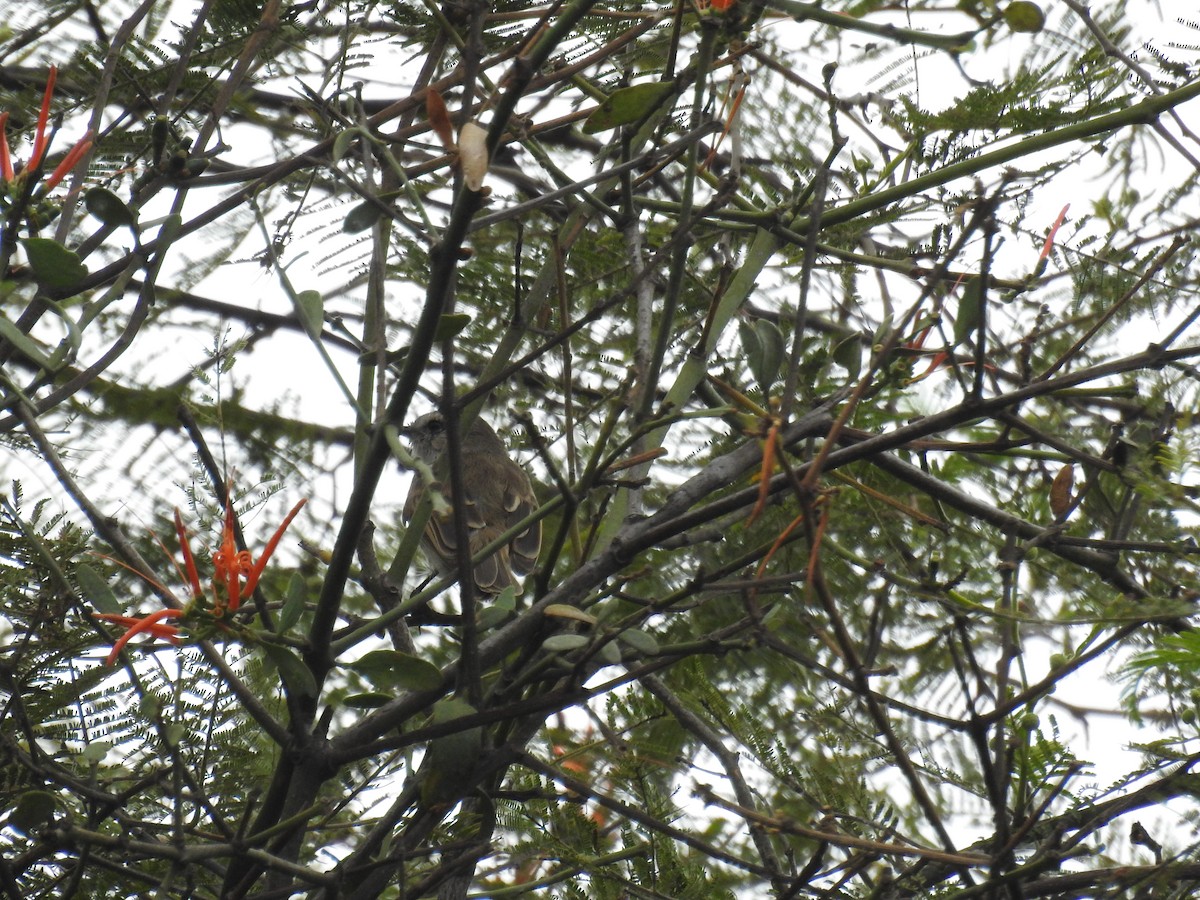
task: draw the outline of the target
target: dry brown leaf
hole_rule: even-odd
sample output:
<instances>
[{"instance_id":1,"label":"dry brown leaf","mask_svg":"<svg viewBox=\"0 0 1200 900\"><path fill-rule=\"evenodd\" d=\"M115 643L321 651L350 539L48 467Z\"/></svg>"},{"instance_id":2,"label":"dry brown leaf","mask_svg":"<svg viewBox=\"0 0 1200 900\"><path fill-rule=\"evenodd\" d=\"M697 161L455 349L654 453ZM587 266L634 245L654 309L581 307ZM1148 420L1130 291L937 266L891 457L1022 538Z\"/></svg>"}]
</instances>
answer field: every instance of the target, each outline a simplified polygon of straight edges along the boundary
<instances>
[{"instance_id":1,"label":"dry brown leaf","mask_svg":"<svg viewBox=\"0 0 1200 900\"><path fill-rule=\"evenodd\" d=\"M426 95L426 107L428 121L447 152L453 152L455 147L453 135L453 129L447 107L441 95L437 90L430 88Z\"/></svg>"},{"instance_id":2,"label":"dry brown leaf","mask_svg":"<svg viewBox=\"0 0 1200 900\"><path fill-rule=\"evenodd\" d=\"M1066 464L1055 477L1050 488L1049 501L1051 509L1056 517L1061 518L1069 510L1072 499L1072 490L1074 482L1074 464Z\"/></svg>"}]
</instances>

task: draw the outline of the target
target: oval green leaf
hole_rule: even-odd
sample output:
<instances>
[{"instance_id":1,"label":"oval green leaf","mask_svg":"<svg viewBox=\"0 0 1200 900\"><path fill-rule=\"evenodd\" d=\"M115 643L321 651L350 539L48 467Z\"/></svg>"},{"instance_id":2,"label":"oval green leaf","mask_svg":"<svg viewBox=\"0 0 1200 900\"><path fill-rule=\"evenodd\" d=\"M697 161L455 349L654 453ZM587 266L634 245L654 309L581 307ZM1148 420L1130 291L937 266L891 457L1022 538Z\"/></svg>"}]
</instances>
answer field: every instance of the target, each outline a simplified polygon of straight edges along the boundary
<instances>
[{"instance_id":1,"label":"oval green leaf","mask_svg":"<svg viewBox=\"0 0 1200 900\"><path fill-rule=\"evenodd\" d=\"M442 675L439 669L427 660L394 650L376 650L368 653L347 667L364 676L376 686L393 686L402 689L420 691L438 689L442 683Z\"/></svg>"},{"instance_id":2,"label":"oval green leaf","mask_svg":"<svg viewBox=\"0 0 1200 900\"><path fill-rule=\"evenodd\" d=\"M623 125L637 122L652 112L675 91L674 82L650 82L619 89L606 99L590 114L583 127L584 133L593 134Z\"/></svg>"},{"instance_id":3,"label":"oval green leaf","mask_svg":"<svg viewBox=\"0 0 1200 900\"><path fill-rule=\"evenodd\" d=\"M21 795L8 818L8 825L26 835L52 820L56 806L56 797L49 792L40 790L30 790Z\"/></svg>"},{"instance_id":4,"label":"oval green leaf","mask_svg":"<svg viewBox=\"0 0 1200 900\"><path fill-rule=\"evenodd\" d=\"M268 658L278 671L286 689L299 696L312 698L317 696L317 686L311 672L299 657L289 649L278 645L263 643L262 645Z\"/></svg>"},{"instance_id":5,"label":"oval green leaf","mask_svg":"<svg viewBox=\"0 0 1200 900\"><path fill-rule=\"evenodd\" d=\"M1045 23L1045 17L1044 13L1039 5L1029 0L1015 0L1004 9L1002 15L1007 25L1015 32L1037 33L1043 30Z\"/></svg>"},{"instance_id":6,"label":"oval green leaf","mask_svg":"<svg viewBox=\"0 0 1200 900\"><path fill-rule=\"evenodd\" d=\"M738 320L738 330L744 353L752 371L759 365L762 352L761 343L757 332L752 323L746 320Z\"/></svg>"},{"instance_id":7,"label":"oval green leaf","mask_svg":"<svg viewBox=\"0 0 1200 900\"><path fill-rule=\"evenodd\" d=\"M120 614L123 608L121 604L105 578L89 565L84 562L76 566L75 573L76 581L83 599L99 612L110 614Z\"/></svg>"},{"instance_id":8,"label":"oval green leaf","mask_svg":"<svg viewBox=\"0 0 1200 900\"><path fill-rule=\"evenodd\" d=\"M16 325L0 314L0 336L10 344L23 356L30 362L41 367L47 371L53 371L53 365L50 359L35 341L19 329Z\"/></svg>"},{"instance_id":9,"label":"oval green leaf","mask_svg":"<svg viewBox=\"0 0 1200 900\"><path fill-rule=\"evenodd\" d=\"M514 585L510 584L490 601L491 606L500 608L507 612L515 611L516 601L516 593Z\"/></svg>"},{"instance_id":10,"label":"oval green leaf","mask_svg":"<svg viewBox=\"0 0 1200 900\"><path fill-rule=\"evenodd\" d=\"M970 277L964 286L962 296L958 306L954 327L954 345L956 346L967 340L981 325L984 319L984 295L982 278L977 275Z\"/></svg>"},{"instance_id":11,"label":"oval green leaf","mask_svg":"<svg viewBox=\"0 0 1200 900\"><path fill-rule=\"evenodd\" d=\"M93 187L86 192L84 198L84 204L89 214L96 218L106 225L114 228L123 226L137 230L137 219L131 208L114 193L107 189L100 187Z\"/></svg>"},{"instance_id":12,"label":"oval green leaf","mask_svg":"<svg viewBox=\"0 0 1200 900\"><path fill-rule=\"evenodd\" d=\"M30 264L39 283L49 288L60 289L73 286L87 276L88 270L76 253L56 241L46 238L25 238L22 243Z\"/></svg>"},{"instance_id":13,"label":"oval green leaf","mask_svg":"<svg viewBox=\"0 0 1200 900\"><path fill-rule=\"evenodd\" d=\"M478 630L483 631L489 630L505 622L512 614L512 610L500 606L490 605L482 608L476 618L476 626Z\"/></svg>"},{"instance_id":14,"label":"oval green leaf","mask_svg":"<svg viewBox=\"0 0 1200 900\"><path fill-rule=\"evenodd\" d=\"M313 290L303 290L296 295L295 302L299 319L306 334L315 340L319 339L323 329L323 298L319 291Z\"/></svg>"},{"instance_id":15,"label":"oval green leaf","mask_svg":"<svg viewBox=\"0 0 1200 900\"><path fill-rule=\"evenodd\" d=\"M597 651L596 658L599 662L605 665L615 665L621 662L622 656L619 645L614 641L610 641L601 645Z\"/></svg>"},{"instance_id":16,"label":"oval green leaf","mask_svg":"<svg viewBox=\"0 0 1200 900\"><path fill-rule=\"evenodd\" d=\"M618 640L625 644L642 655L655 655L659 649L657 641L652 635L640 629L631 628L623 631L617 635Z\"/></svg>"},{"instance_id":17,"label":"oval green leaf","mask_svg":"<svg viewBox=\"0 0 1200 900\"><path fill-rule=\"evenodd\" d=\"M104 760L113 746L111 742L95 741L86 745L81 752L80 756L87 761L92 763L99 764Z\"/></svg>"},{"instance_id":18,"label":"oval green leaf","mask_svg":"<svg viewBox=\"0 0 1200 900\"><path fill-rule=\"evenodd\" d=\"M584 623L590 626L594 626L597 621L595 617L573 606L566 604L550 604L543 611L544 615L552 617L577 621Z\"/></svg>"},{"instance_id":19,"label":"oval green leaf","mask_svg":"<svg viewBox=\"0 0 1200 900\"><path fill-rule=\"evenodd\" d=\"M441 687L443 680L442 672L432 663L427 660L403 654L398 654L398 659L393 671L393 678L396 685L403 689L415 691L424 691L435 690Z\"/></svg>"},{"instance_id":20,"label":"oval green leaf","mask_svg":"<svg viewBox=\"0 0 1200 900\"><path fill-rule=\"evenodd\" d=\"M434 341L443 341L455 336L463 330L473 319L470 315L463 313L451 313L440 316L435 330Z\"/></svg>"},{"instance_id":21,"label":"oval green leaf","mask_svg":"<svg viewBox=\"0 0 1200 900\"><path fill-rule=\"evenodd\" d=\"M359 137L359 133L357 129L349 129L339 132L334 141L331 155L334 162L340 161L348 150L353 141Z\"/></svg>"},{"instance_id":22,"label":"oval green leaf","mask_svg":"<svg viewBox=\"0 0 1200 900\"><path fill-rule=\"evenodd\" d=\"M764 393L768 393L778 376L784 355L784 337L777 325L768 319L759 319L753 324L759 343L758 368L754 369L754 358L750 359L753 372Z\"/></svg>"},{"instance_id":23,"label":"oval green leaf","mask_svg":"<svg viewBox=\"0 0 1200 900\"><path fill-rule=\"evenodd\" d=\"M280 634L284 634L294 626L299 620L304 611L307 592L305 579L299 572L295 572L290 578L285 601L280 613L276 631Z\"/></svg>"},{"instance_id":24,"label":"oval green leaf","mask_svg":"<svg viewBox=\"0 0 1200 900\"><path fill-rule=\"evenodd\" d=\"M556 634L546 639L543 643L543 648L550 652L566 652L582 648L589 644L590 640L587 636L575 634Z\"/></svg>"},{"instance_id":25,"label":"oval green leaf","mask_svg":"<svg viewBox=\"0 0 1200 900\"><path fill-rule=\"evenodd\" d=\"M179 747L190 732L182 723L176 722L167 722L161 733L163 741L166 746L173 749Z\"/></svg>"},{"instance_id":26,"label":"oval green leaf","mask_svg":"<svg viewBox=\"0 0 1200 900\"><path fill-rule=\"evenodd\" d=\"M850 336L836 344L831 354L833 361L845 369L851 379L857 379L861 372L862 358L862 342L858 336Z\"/></svg>"},{"instance_id":27,"label":"oval green leaf","mask_svg":"<svg viewBox=\"0 0 1200 900\"><path fill-rule=\"evenodd\" d=\"M382 211L377 204L371 201L366 201L354 207L347 215L343 222L343 231L352 234L359 233L369 230L382 216Z\"/></svg>"}]
</instances>

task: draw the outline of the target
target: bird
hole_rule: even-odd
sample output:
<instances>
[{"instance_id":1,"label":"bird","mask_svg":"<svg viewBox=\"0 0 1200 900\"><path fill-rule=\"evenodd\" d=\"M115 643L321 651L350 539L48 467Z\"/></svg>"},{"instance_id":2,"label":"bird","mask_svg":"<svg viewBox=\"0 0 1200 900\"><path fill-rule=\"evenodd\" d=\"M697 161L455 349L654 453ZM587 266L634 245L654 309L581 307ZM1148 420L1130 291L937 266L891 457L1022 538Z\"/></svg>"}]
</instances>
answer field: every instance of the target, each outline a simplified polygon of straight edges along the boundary
<instances>
[{"instance_id":1,"label":"bird","mask_svg":"<svg viewBox=\"0 0 1200 900\"><path fill-rule=\"evenodd\" d=\"M510 458L502 441L482 418L475 418L460 443L463 514L468 534L469 555L473 556L505 532L534 513L539 506L527 473ZM429 562L442 576L458 573L457 544L453 509L460 499L449 494L446 421L441 412L425 413L404 430L416 457L433 468L436 477L446 479L448 508L431 513L420 542ZM482 595L495 596L511 586L516 587L516 574L527 575L536 564L541 544L541 524L539 520L520 532L491 555L475 564L473 575L474 588ZM403 510L404 521L409 523L427 488L421 477L414 476ZM443 490L442 482L436 482L433 489Z\"/></svg>"}]
</instances>

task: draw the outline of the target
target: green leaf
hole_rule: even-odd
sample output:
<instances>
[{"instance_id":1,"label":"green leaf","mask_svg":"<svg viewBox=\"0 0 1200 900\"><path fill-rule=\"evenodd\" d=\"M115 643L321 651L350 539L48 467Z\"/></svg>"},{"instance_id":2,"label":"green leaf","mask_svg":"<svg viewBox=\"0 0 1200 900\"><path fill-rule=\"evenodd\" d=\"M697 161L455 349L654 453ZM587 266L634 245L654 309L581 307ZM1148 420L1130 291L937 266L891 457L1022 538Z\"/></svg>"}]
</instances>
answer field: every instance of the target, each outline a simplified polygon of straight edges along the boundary
<instances>
[{"instance_id":1,"label":"green leaf","mask_svg":"<svg viewBox=\"0 0 1200 900\"><path fill-rule=\"evenodd\" d=\"M431 720L433 724L445 724L454 720L476 714L478 710L467 701L457 697L448 697L437 701L433 707Z\"/></svg>"},{"instance_id":2,"label":"green leaf","mask_svg":"<svg viewBox=\"0 0 1200 900\"><path fill-rule=\"evenodd\" d=\"M759 369L753 371L764 393L768 393L776 380L784 357L784 336L775 323L766 319L758 319L754 326L758 337L760 346Z\"/></svg>"},{"instance_id":3,"label":"green leaf","mask_svg":"<svg viewBox=\"0 0 1200 900\"><path fill-rule=\"evenodd\" d=\"M650 82L619 89L606 99L593 111L584 124L583 132L593 134L627 124L638 122L652 112L676 90L673 82Z\"/></svg>"},{"instance_id":4,"label":"green leaf","mask_svg":"<svg viewBox=\"0 0 1200 900\"><path fill-rule=\"evenodd\" d=\"M113 614L120 614L123 607L105 578L89 565L81 562L75 569L75 577L82 596L93 608L102 613Z\"/></svg>"},{"instance_id":5,"label":"green leaf","mask_svg":"<svg viewBox=\"0 0 1200 900\"><path fill-rule=\"evenodd\" d=\"M577 634L555 634L543 641L543 648L550 652L565 652L582 648L590 644L590 638L586 636Z\"/></svg>"},{"instance_id":6,"label":"green leaf","mask_svg":"<svg viewBox=\"0 0 1200 900\"><path fill-rule=\"evenodd\" d=\"M137 219L132 209L113 192L101 187L93 187L86 192L84 198L84 206L90 214L106 225L114 228L124 226L137 231Z\"/></svg>"},{"instance_id":7,"label":"green leaf","mask_svg":"<svg viewBox=\"0 0 1200 900\"><path fill-rule=\"evenodd\" d=\"M771 321L764 319L757 319L752 323L744 320L739 322L739 334L750 370L762 391L767 394L776 380L784 356L784 338L778 327Z\"/></svg>"},{"instance_id":8,"label":"green leaf","mask_svg":"<svg viewBox=\"0 0 1200 900\"><path fill-rule=\"evenodd\" d=\"M892 330L893 322L892 316L888 313L882 320L876 329L872 337L872 347L885 343Z\"/></svg>"},{"instance_id":9,"label":"green leaf","mask_svg":"<svg viewBox=\"0 0 1200 900\"><path fill-rule=\"evenodd\" d=\"M513 611L500 606L492 605L487 605L481 609L476 619L476 627L481 631L489 630L503 623L511 616Z\"/></svg>"},{"instance_id":10,"label":"green leaf","mask_svg":"<svg viewBox=\"0 0 1200 900\"><path fill-rule=\"evenodd\" d=\"M381 649L369 652L359 659L346 665L346 667L361 674L376 677L388 673L399 659L406 655L397 651Z\"/></svg>"},{"instance_id":11,"label":"green leaf","mask_svg":"<svg viewBox=\"0 0 1200 900\"><path fill-rule=\"evenodd\" d=\"M299 319L306 334L315 341L320 338L323 327L323 298L319 291L313 290L304 290L296 294L295 303Z\"/></svg>"},{"instance_id":12,"label":"green leaf","mask_svg":"<svg viewBox=\"0 0 1200 900\"><path fill-rule=\"evenodd\" d=\"M509 584L498 594L491 599L490 604L492 607L499 608L507 612L511 612L515 610L516 604L516 592L514 584Z\"/></svg>"},{"instance_id":13,"label":"green leaf","mask_svg":"<svg viewBox=\"0 0 1200 900\"><path fill-rule=\"evenodd\" d=\"M88 744L84 747L80 754L82 758L89 762L98 764L104 760L113 746L110 742L96 741Z\"/></svg>"},{"instance_id":14,"label":"green leaf","mask_svg":"<svg viewBox=\"0 0 1200 900\"><path fill-rule=\"evenodd\" d=\"M969 278L964 286L962 296L959 303L954 325L954 345L957 346L967 340L982 325L984 318L984 301L983 282L981 277L976 275Z\"/></svg>"},{"instance_id":15,"label":"green leaf","mask_svg":"<svg viewBox=\"0 0 1200 900\"><path fill-rule=\"evenodd\" d=\"M614 641L610 641L600 645L596 654L596 659L601 663L607 665L615 665L621 662L622 656L619 645Z\"/></svg>"},{"instance_id":16,"label":"green leaf","mask_svg":"<svg viewBox=\"0 0 1200 900\"><path fill-rule=\"evenodd\" d=\"M476 726L442 736L430 742L420 768L420 795L423 803L430 805L447 802L461 795L467 787L466 782L477 764L483 741L483 729ZM432 724L443 724L475 714L475 708L461 698L444 698L433 706Z\"/></svg>"},{"instance_id":17,"label":"green leaf","mask_svg":"<svg viewBox=\"0 0 1200 900\"><path fill-rule=\"evenodd\" d=\"M348 150L352 142L360 136L358 129L346 129L337 135L334 142L331 155L334 162L340 161Z\"/></svg>"},{"instance_id":18,"label":"green leaf","mask_svg":"<svg viewBox=\"0 0 1200 900\"><path fill-rule=\"evenodd\" d=\"M315 698L318 692L316 683L310 671L300 658L288 648L274 644L264 643L262 645L270 662L277 668L286 689L301 697Z\"/></svg>"},{"instance_id":19,"label":"green leaf","mask_svg":"<svg viewBox=\"0 0 1200 900\"><path fill-rule=\"evenodd\" d=\"M631 628L618 633L617 639L639 653L646 655L655 655L659 649L657 641L652 635L640 629Z\"/></svg>"},{"instance_id":20,"label":"green leaf","mask_svg":"<svg viewBox=\"0 0 1200 900\"><path fill-rule=\"evenodd\" d=\"M434 341L444 341L460 333L473 319L470 315L463 313L452 313L443 315L439 318L434 335Z\"/></svg>"},{"instance_id":21,"label":"green leaf","mask_svg":"<svg viewBox=\"0 0 1200 900\"><path fill-rule=\"evenodd\" d=\"M62 289L75 285L88 275L88 269L76 253L56 241L46 238L25 238L22 243L30 264L39 283L48 288Z\"/></svg>"},{"instance_id":22,"label":"green leaf","mask_svg":"<svg viewBox=\"0 0 1200 900\"><path fill-rule=\"evenodd\" d=\"M578 621L590 625L595 625L597 621L594 616L568 604L550 604L544 609L543 614L547 616Z\"/></svg>"},{"instance_id":23,"label":"green leaf","mask_svg":"<svg viewBox=\"0 0 1200 900\"><path fill-rule=\"evenodd\" d=\"M846 370L851 380L856 380L861 373L862 357L862 342L858 336L850 336L837 343L831 353L832 360Z\"/></svg>"},{"instance_id":24,"label":"green leaf","mask_svg":"<svg viewBox=\"0 0 1200 900\"><path fill-rule=\"evenodd\" d=\"M370 652L346 667L366 677L375 686L393 686L401 689L418 691L435 690L441 686L443 679L440 670L427 660L397 651L380 649Z\"/></svg>"},{"instance_id":25,"label":"green leaf","mask_svg":"<svg viewBox=\"0 0 1200 900\"><path fill-rule=\"evenodd\" d=\"M30 790L21 795L8 818L8 825L26 835L52 820L57 804L55 796L49 792L40 790Z\"/></svg>"},{"instance_id":26,"label":"green leaf","mask_svg":"<svg viewBox=\"0 0 1200 900\"><path fill-rule=\"evenodd\" d=\"M377 203L370 201L365 201L356 206L348 213L343 222L343 231L352 234L359 233L369 230L382 216L382 211Z\"/></svg>"},{"instance_id":27,"label":"green leaf","mask_svg":"<svg viewBox=\"0 0 1200 900\"><path fill-rule=\"evenodd\" d=\"M1002 15L1005 22L1014 32L1037 33L1043 30L1045 23L1045 15L1039 5L1029 0L1015 0L1004 9Z\"/></svg>"},{"instance_id":28,"label":"green leaf","mask_svg":"<svg viewBox=\"0 0 1200 900\"><path fill-rule=\"evenodd\" d=\"M304 610L307 592L305 578L298 572L294 572L288 583L286 598L277 623L277 633L282 635L292 628L299 620Z\"/></svg>"},{"instance_id":29,"label":"green leaf","mask_svg":"<svg viewBox=\"0 0 1200 900\"><path fill-rule=\"evenodd\" d=\"M146 694L141 697L137 707L139 716L146 719L154 719L159 715L162 709L162 703L158 698L151 694Z\"/></svg>"},{"instance_id":30,"label":"green leaf","mask_svg":"<svg viewBox=\"0 0 1200 900\"><path fill-rule=\"evenodd\" d=\"M434 690L440 687L443 680L441 671L435 665L428 661L420 658L403 654L397 654L399 658L393 670L393 678L398 687L409 690L418 691Z\"/></svg>"},{"instance_id":31,"label":"green leaf","mask_svg":"<svg viewBox=\"0 0 1200 900\"><path fill-rule=\"evenodd\" d=\"M0 314L0 337L7 341L23 356L31 362L38 365L47 371L53 371L54 367L50 359L38 344L4 316Z\"/></svg>"},{"instance_id":32,"label":"green leaf","mask_svg":"<svg viewBox=\"0 0 1200 900\"><path fill-rule=\"evenodd\" d=\"M162 733L162 739L165 746L172 749L180 747L182 743L190 734L189 730L181 722L169 722L165 724Z\"/></svg>"}]
</instances>

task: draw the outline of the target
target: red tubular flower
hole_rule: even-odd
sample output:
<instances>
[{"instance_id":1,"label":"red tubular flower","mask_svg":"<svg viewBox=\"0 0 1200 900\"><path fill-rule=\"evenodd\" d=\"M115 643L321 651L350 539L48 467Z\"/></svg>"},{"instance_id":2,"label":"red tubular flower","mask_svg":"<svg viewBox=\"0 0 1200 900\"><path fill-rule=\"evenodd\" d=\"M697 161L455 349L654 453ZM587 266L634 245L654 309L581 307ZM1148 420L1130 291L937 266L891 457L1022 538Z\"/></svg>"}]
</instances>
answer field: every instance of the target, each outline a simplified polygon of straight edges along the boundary
<instances>
[{"instance_id":1,"label":"red tubular flower","mask_svg":"<svg viewBox=\"0 0 1200 900\"><path fill-rule=\"evenodd\" d=\"M29 170L35 169L40 163L47 147L46 130L50 112L50 107L57 76L57 66L51 66L48 74L46 87L41 108L39 114L32 153L28 165Z\"/></svg>"},{"instance_id":2,"label":"red tubular flower","mask_svg":"<svg viewBox=\"0 0 1200 900\"><path fill-rule=\"evenodd\" d=\"M179 630L177 626L165 624L161 620L169 618L179 618L183 613L182 609L164 608L142 617L130 617L121 615L93 613L93 617L100 620L112 622L127 628L124 634L116 640L106 661L106 665L113 666L120 652L131 639L141 633L148 633L157 638L163 639L175 644L179 643L178 636Z\"/></svg>"},{"instance_id":3,"label":"red tubular flower","mask_svg":"<svg viewBox=\"0 0 1200 900\"><path fill-rule=\"evenodd\" d=\"M241 601L252 594L269 560L286 530L307 500L302 500L290 511L268 542L261 558L255 564L248 550L237 551L235 536L235 519L231 502L227 500L225 518L220 545L213 554L214 567L212 616L219 620L226 611L237 611ZM141 632L178 644L179 626L164 623L163 619L185 619L204 596L197 565L180 512L176 508L174 522L183 560L184 573L190 592L190 600L181 607L168 607L140 617L111 614L93 614L95 618L123 626L128 630L115 642L107 661L110 666L129 640ZM168 590L159 586L161 594L174 598ZM218 621L216 626L225 631L230 630ZM144 578L151 580L143 573L137 572Z\"/></svg>"},{"instance_id":4,"label":"red tubular flower","mask_svg":"<svg viewBox=\"0 0 1200 900\"><path fill-rule=\"evenodd\" d=\"M6 136L6 127L9 114L7 110L0 114L0 178L6 184L12 182L15 177L13 163Z\"/></svg>"},{"instance_id":5,"label":"red tubular flower","mask_svg":"<svg viewBox=\"0 0 1200 900\"><path fill-rule=\"evenodd\" d=\"M193 602L203 595L199 575L190 546L186 530L183 524L180 512L176 507L174 515L174 521L182 555L184 560L186 574L191 588L191 598Z\"/></svg>"},{"instance_id":6,"label":"red tubular flower","mask_svg":"<svg viewBox=\"0 0 1200 900\"><path fill-rule=\"evenodd\" d=\"M1063 207L1048 234L1038 259L1039 264L1046 260L1050 254L1054 245L1056 235L1064 221L1070 206L1069 202Z\"/></svg>"},{"instance_id":7,"label":"red tubular flower","mask_svg":"<svg viewBox=\"0 0 1200 900\"><path fill-rule=\"evenodd\" d=\"M238 551L235 538L235 520L230 499L227 492L226 511L221 543L218 550L213 555L214 573L215 605L218 610L226 607L231 611L237 611L242 596L240 587L241 577L250 573L253 567L253 562L248 550ZM224 586L224 599L220 595L219 586Z\"/></svg>"},{"instance_id":8,"label":"red tubular flower","mask_svg":"<svg viewBox=\"0 0 1200 900\"><path fill-rule=\"evenodd\" d=\"M92 146L91 134L90 129L80 141L76 143L54 170L46 181L44 187L45 191L50 191L60 183L63 179L79 162Z\"/></svg>"},{"instance_id":9,"label":"red tubular flower","mask_svg":"<svg viewBox=\"0 0 1200 900\"><path fill-rule=\"evenodd\" d=\"M234 533L234 519L231 506L227 501L225 526L220 548L214 555L214 582L225 587L225 600L230 611L236 611L242 601L253 593L266 566L287 529L307 500L300 500L284 519L268 542L260 558L255 563L249 551L236 549ZM244 586L240 581L244 575L246 579Z\"/></svg>"},{"instance_id":10,"label":"red tubular flower","mask_svg":"<svg viewBox=\"0 0 1200 900\"><path fill-rule=\"evenodd\" d=\"M241 594L242 599L249 597L253 592L264 569L286 530L300 510L306 504L306 499L301 499L292 509L281 523L267 544L261 557L250 572Z\"/></svg>"},{"instance_id":11,"label":"red tubular flower","mask_svg":"<svg viewBox=\"0 0 1200 900\"><path fill-rule=\"evenodd\" d=\"M50 116L52 99L57 77L57 67L52 66L48 72L47 83L38 117L31 156L21 172L35 171L44 161L49 144L47 129ZM77 166L93 145L93 136L90 129L69 151L54 169L42 188L43 196L59 184L71 170ZM0 114L0 184L10 184L18 177L5 131L9 115L6 110Z\"/></svg>"}]
</instances>

